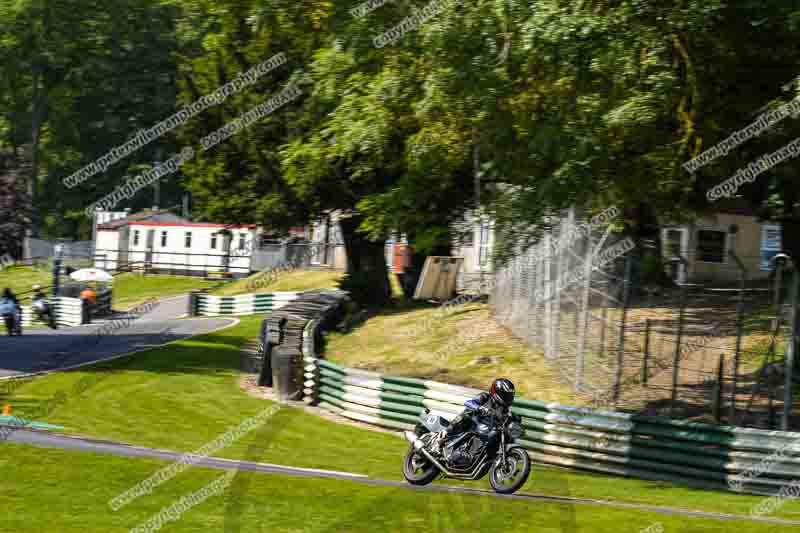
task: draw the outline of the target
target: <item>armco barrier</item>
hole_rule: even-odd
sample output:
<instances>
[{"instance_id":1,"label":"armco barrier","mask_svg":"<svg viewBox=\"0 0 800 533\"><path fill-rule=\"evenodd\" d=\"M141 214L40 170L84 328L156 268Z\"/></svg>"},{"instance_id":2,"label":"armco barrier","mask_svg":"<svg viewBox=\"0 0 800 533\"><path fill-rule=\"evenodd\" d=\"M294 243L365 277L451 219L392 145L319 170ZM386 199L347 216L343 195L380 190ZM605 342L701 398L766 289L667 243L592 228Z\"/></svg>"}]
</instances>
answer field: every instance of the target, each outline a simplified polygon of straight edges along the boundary
<instances>
[{"instance_id":1,"label":"armco barrier","mask_svg":"<svg viewBox=\"0 0 800 533\"><path fill-rule=\"evenodd\" d=\"M276 292L272 293L255 293L233 296L218 296L203 294L198 294L196 298L196 308L194 314L202 316L238 315L262 314L280 308L297 299L301 293L293 292Z\"/></svg>"},{"instance_id":2,"label":"armco barrier","mask_svg":"<svg viewBox=\"0 0 800 533\"><path fill-rule=\"evenodd\" d=\"M513 411L522 416L525 434L520 441L538 463L651 480L659 480L705 488L768 495L774 494L785 484L800 477L800 433L737 428L598 410L583 409L519 398L514 402ZM386 376L371 372L345 368L314 356L317 350L305 349L305 403L314 404L348 418L395 430L411 429L425 408L450 419L463 410L463 403L482 391L420 379ZM783 446L796 444L792 450L779 453ZM729 482L741 482L741 487L731 488Z\"/></svg>"}]
</instances>

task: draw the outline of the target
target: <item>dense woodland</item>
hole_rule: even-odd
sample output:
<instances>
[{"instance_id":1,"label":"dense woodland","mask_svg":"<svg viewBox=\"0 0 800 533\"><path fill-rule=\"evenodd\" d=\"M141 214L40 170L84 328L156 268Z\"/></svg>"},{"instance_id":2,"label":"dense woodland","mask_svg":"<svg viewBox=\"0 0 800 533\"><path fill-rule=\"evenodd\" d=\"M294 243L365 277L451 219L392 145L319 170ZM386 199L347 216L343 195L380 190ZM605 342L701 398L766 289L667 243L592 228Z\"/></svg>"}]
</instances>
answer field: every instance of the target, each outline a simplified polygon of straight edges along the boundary
<instances>
[{"instance_id":1,"label":"dense woodland","mask_svg":"<svg viewBox=\"0 0 800 533\"><path fill-rule=\"evenodd\" d=\"M376 49L372 40L428 4L422 0L393 0L360 18L349 11L362 2L343 0L0 0L0 252L19 253L19 238L25 231L44 237L88 238L91 224L83 209L118 185L179 152L294 83L304 95L189 162L159 183L161 206L177 205L188 190L196 219L287 228L336 208L350 215L341 226L354 271L379 300L388 296L382 241L390 231L406 232L419 255L446 252L454 236L452 222L476 205L499 220L501 258L535 238L543 216L573 204L597 211L614 204L625 209L618 228L639 238L655 237L658 224L684 220L711 208L705 192L757 158L782 147L800 135L798 120L790 117L693 174L680 166L766 111L800 96L800 0L481 0L453 2L395 44ZM281 51L289 60L240 92L71 189L62 180L129 139ZM738 190L765 219L783 223L785 248L800 258L800 160L789 159ZM152 185L117 207L139 209L154 204Z\"/></svg>"}]
</instances>

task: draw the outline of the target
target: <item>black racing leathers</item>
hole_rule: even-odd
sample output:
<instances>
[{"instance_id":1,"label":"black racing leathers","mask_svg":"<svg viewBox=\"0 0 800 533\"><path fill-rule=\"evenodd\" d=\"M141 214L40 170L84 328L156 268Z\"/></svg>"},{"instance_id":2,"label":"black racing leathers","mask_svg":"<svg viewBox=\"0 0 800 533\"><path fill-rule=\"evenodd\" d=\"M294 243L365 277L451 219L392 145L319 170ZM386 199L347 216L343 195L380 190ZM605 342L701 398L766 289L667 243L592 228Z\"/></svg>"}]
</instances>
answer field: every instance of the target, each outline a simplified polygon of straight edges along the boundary
<instances>
[{"instance_id":1,"label":"black racing leathers","mask_svg":"<svg viewBox=\"0 0 800 533\"><path fill-rule=\"evenodd\" d=\"M446 429L448 439L471 428L473 418L482 412L495 412L502 411L504 407L496 404L489 393L484 392L465 403L465 409L463 413L452 420L451 425Z\"/></svg>"}]
</instances>

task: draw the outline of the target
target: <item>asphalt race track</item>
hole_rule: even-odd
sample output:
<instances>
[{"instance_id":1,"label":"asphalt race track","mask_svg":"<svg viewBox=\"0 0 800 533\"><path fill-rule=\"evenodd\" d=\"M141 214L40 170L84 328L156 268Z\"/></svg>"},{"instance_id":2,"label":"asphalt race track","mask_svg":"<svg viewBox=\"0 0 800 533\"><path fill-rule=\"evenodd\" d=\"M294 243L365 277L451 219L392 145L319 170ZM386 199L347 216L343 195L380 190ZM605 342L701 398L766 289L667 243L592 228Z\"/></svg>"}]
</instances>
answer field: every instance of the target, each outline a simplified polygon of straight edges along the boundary
<instances>
[{"instance_id":1,"label":"asphalt race track","mask_svg":"<svg viewBox=\"0 0 800 533\"><path fill-rule=\"evenodd\" d=\"M26 328L20 337L8 337L3 326L0 336L0 379L31 373L37 370L53 370L100 361L165 343L207 333L234 324L237 320L230 318L202 318L178 319L187 312L187 296L165 299L151 311L137 318L124 313L117 314L112 318L81 326L52 330L48 328Z\"/></svg>"}]
</instances>

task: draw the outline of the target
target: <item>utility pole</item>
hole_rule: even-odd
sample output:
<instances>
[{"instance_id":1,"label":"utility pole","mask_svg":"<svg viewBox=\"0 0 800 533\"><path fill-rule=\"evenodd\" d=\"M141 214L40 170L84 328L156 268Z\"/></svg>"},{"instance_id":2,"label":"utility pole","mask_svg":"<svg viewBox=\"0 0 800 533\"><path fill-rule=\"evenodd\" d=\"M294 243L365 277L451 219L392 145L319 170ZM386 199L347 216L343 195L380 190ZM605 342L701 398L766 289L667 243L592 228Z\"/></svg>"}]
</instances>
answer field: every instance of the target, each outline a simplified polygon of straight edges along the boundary
<instances>
[{"instance_id":1,"label":"utility pole","mask_svg":"<svg viewBox=\"0 0 800 533\"><path fill-rule=\"evenodd\" d=\"M54 257L53 275L52 292L52 296L57 297L60 290L60 274L62 259L63 244L57 243L54 247L55 256Z\"/></svg>"},{"instance_id":2,"label":"utility pole","mask_svg":"<svg viewBox=\"0 0 800 533\"><path fill-rule=\"evenodd\" d=\"M786 351L784 372L785 376L783 414L781 424L781 430L787 431L789 427L789 423L793 402L793 396L792 394L793 384L794 362L797 355L798 342L797 341L800 334L800 317L798 313L798 290L800 287L800 272L798 272L796 263L794 264L793 275L793 280L791 289L790 330Z\"/></svg>"}]
</instances>

